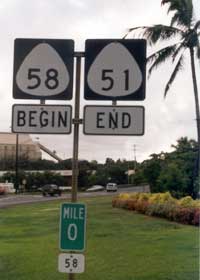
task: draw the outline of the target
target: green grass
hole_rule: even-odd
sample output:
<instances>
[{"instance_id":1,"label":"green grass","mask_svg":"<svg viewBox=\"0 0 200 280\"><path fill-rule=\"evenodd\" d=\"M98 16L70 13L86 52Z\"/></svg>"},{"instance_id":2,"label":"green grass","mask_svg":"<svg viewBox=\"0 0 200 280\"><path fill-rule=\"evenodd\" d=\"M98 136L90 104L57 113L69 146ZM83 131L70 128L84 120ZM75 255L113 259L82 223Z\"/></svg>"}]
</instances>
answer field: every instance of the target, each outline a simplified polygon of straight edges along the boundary
<instances>
[{"instance_id":1,"label":"green grass","mask_svg":"<svg viewBox=\"0 0 200 280\"><path fill-rule=\"evenodd\" d=\"M86 260L86 271L82 274L77 274L74 278L84 280L177 280L198 280L198 229L192 226L187 226L174 223L164 220L137 214L122 209L112 208L111 203L111 197L105 198L96 198L84 199L80 202L86 202L88 208L87 229ZM59 233L59 202L46 202L48 203L19 206L0 210L0 279L5 280L55 280L68 279L67 275L57 272L57 261L59 253L58 245Z\"/></svg>"}]
</instances>

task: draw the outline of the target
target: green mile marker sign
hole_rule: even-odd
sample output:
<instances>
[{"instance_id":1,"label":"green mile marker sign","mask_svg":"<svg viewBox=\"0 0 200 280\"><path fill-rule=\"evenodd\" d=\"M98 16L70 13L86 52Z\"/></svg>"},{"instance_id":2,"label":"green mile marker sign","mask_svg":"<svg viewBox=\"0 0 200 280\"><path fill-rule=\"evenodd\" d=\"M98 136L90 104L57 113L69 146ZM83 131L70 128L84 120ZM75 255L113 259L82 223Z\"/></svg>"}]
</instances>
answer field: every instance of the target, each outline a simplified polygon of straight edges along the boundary
<instances>
[{"instance_id":1,"label":"green mile marker sign","mask_svg":"<svg viewBox=\"0 0 200 280\"><path fill-rule=\"evenodd\" d=\"M69 203L65 203L61 205L60 222L60 249L68 251L68 250L75 251L83 251L85 248L85 243L86 221L86 208L85 204Z\"/></svg>"}]
</instances>

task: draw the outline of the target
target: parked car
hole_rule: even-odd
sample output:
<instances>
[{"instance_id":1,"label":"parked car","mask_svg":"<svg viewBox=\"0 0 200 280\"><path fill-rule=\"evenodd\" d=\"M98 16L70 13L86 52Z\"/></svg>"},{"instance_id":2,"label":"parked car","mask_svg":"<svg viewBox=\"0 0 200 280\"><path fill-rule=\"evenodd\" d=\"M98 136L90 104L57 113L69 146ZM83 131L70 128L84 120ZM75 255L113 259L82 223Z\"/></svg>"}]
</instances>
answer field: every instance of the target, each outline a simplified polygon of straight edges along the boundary
<instances>
[{"instance_id":1,"label":"parked car","mask_svg":"<svg viewBox=\"0 0 200 280\"><path fill-rule=\"evenodd\" d=\"M62 189L58 188L60 187L54 184L49 184L45 185L41 188L43 196L49 195L52 196L56 195L61 196L62 191L60 190Z\"/></svg>"},{"instance_id":2,"label":"parked car","mask_svg":"<svg viewBox=\"0 0 200 280\"><path fill-rule=\"evenodd\" d=\"M93 185L93 186L87 189L86 191L89 192L102 191L106 189L102 186L100 185Z\"/></svg>"},{"instance_id":3,"label":"parked car","mask_svg":"<svg viewBox=\"0 0 200 280\"><path fill-rule=\"evenodd\" d=\"M5 187L0 185L0 195L4 195L6 192L6 188Z\"/></svg>"},{"instance_id":4,"label":"parked car","mask_svg":"<svg viewBox=\"0 0 200 280\"><path fill-rule=\"evenodd\" d=\"M106 186L106 190L107 192L111 191L115 191L113 192L117 191L118 187L117 189L117 184L115 183L108 183Z\"/></svg>"}]
</instances>

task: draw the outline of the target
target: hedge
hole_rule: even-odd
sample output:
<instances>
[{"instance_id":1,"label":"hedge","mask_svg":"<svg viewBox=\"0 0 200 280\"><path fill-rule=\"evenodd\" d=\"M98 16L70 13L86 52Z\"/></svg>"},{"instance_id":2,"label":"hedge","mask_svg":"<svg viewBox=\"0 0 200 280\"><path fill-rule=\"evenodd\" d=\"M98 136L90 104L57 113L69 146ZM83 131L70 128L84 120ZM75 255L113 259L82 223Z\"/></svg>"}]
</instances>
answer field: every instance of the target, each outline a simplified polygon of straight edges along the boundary
<instances>
[{"instance_id":1,"label":"hedge","mask_svg":"<svg viewBox=\"0 0 200 280\"><path fill-rule=\"evenodd\" d=\"M200 200L194 200L188 196L178 200L172 197L169 192L165 193L157 193L153 194L147 193L129 193L131 194L126 193L120 194L112 200L112 206L122 208L129 210L134 211L151 216L154 216L168 219L169 220L181 223L186 224L197 226L199 225L200 215Z\"/></svg>"}]
</instances>

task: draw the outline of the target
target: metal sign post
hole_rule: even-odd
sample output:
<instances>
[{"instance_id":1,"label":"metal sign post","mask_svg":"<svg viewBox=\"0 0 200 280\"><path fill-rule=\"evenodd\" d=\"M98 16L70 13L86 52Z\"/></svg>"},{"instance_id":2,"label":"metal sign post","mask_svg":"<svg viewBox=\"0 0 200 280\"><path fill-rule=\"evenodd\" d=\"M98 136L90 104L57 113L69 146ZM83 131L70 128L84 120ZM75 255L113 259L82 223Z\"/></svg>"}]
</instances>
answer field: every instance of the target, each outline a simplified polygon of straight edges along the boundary
<instances>
[{"instance_id":1,"label":"metal sign post","mask_svg":"<svg viewBox=\"0 0 200 280\"><path fill-rule=\"evenodd\" d=\"M85 56L83 55L85 54L77 52L76 54L75 52L76 62L76 73L75 92L75 104L74 109L75 107L75 112L73 122L74 126L73 145L73 152L72 171L72 191L71 202L76 202L77 200L77 195L78 175L78 158L79 138L79 125L81 122L80 118L79 120L80 104L80 88L81 68L81 57Z\"/></svg>"},{"instance_id":2,"label":"metal sign post","mask_svg":"<svg viewBox=\"0 0 200 280\"><path fill-rule=\"evenodd\" d=\"M78 158L79 138L79 125L81 122L80 118L79 120L80 106L80 90L81 70L81 59L84 55L84 53L78 52L76 54L75 52L76 62L76 72L75 93L75 104L74 109L75 107L75 112L73 122L74 126L73 145L73 151L72 172L72 185L71 202L77 202L77 198L78 180ZM69 273L69 280L74 280L75 278L75 274Z\"/></svg>"}]
</instances>

